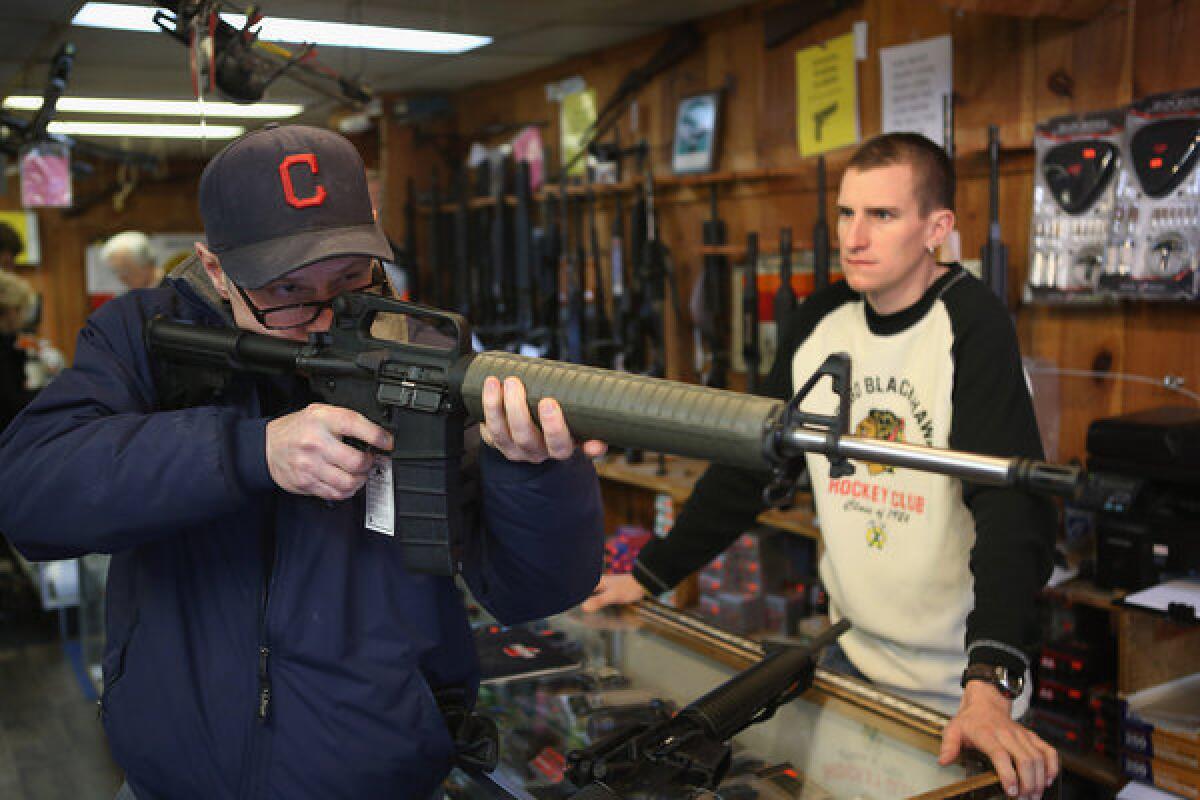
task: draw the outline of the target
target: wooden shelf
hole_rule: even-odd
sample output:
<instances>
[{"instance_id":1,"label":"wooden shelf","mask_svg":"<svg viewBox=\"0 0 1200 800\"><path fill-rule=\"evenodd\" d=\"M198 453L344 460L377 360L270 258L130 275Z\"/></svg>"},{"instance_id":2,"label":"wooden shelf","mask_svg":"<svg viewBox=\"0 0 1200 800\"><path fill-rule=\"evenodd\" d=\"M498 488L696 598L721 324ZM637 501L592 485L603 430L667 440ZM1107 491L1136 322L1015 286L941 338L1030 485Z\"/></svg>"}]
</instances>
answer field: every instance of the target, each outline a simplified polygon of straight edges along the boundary
<instances>
[{"instance_id":1,"label":"wooden shelf","mask_svg":"<svg viewBox=\"0 0 1200 800\"><path fill-rule=\"evenodd\" d=\"M792 166L720 171L702 175L656 175L653 181L655 190L687 190L714 185L741 184L775 181L792 181L794 190L815 191L817 187L816 158L807 158ZM1032 147L1004 147L1001 151L1001 173L1031 173L1035 156ZM987 176L989 168L988 155L985 150L957 154L954 160L958 178ZM590 189L597 198L633 191L644 182L640 176L609 184L591 184ZM850 153L839 153L827 157L827 185L834 194ZM548 193L553 200L561 194L556 184L547 184L530 198L532 203L540 203ZM490 197L471 197L467 202L472 209L492 207L496 202ZM585 184L568 185L568 195L574 198L585 196L590 188ZM438 204L444 214L457 210L460 201L448 200ZM419 204L418 214L427 215L431 212L428 204ZM506 205L516 205L515 195L506 195Z\"/></svg>"},{"instance_id":2,"label":"wooden shelf","mask_svg":"<svg viewBox=\"0 0 1200 800\"><path fill-rule=\"evenodd\" d=\"M1114 789L1122 787L1127 780L1122 774L1118 764L1114 761L1093 753L1075 753L1060 749L1059 752L1063 768L1073 774L1107 787Z\"/></svg>"},{"instance_id":3,"label":"wooden shelf","mask_svg":"<svg viewBox=\"0 0 1200 800\"><path fill-rule=\"evenodd\" d=\"M675 503L683 503L690 494L695 483L707 467L707 462L698 460L667 456L664 461L666 473L661 475L658 454L646 453L643 462L635 464L628 463L622 455L610 455L595 462L597 472L602 478L669 495Z\"/></svg>"},{"instance_id":4,"label":"wooden shelf","mask_svg":"<svg viewBox=\"0 0 1200 800\"><path fill-rule=\"evenodd\" d=\"M723 256L738 259L744 259L747 254L747 244L743 242L739 244L711 245L702 245L699 251L701 255ZM778 241L760 241L758 247L759 258L778 255L781 249ZM793 240L792 251L795 255L812 248L811 243L803 240Z\"/></svg>"},{"instance_id":5,"label":"wooden shelf","mask_svg":"<svg viewBox=\"0 0 1200 800\"><path fill-rule=\"evenodd\" d=\"M682 504L690 495L696 482L708 466L705 461L669 456L664 459L665 473L660 474L660 462L657 454L647 453L643 463L630 464L620 455L610 455L595 462L597 473L604 479L669 495L676 504ZM758 523L815 539L821 538L811 509L811 495L807 493L796 493L796 506L786 511L771 510L759 515Z\"/></svg>"},{"instance_id":6,"label":"wooden shelf","mask_svg":"<svg viewBox=\"0 0 1200 800\"><path fill-rule=\"evenodd\" d=\"M1045 594L1052 597L1056 597L1078 605L1084 605L1108 611L1121 608L1113 602L1123 596L1124 592L1110 590L1097 587L1090 579L1076 578L1054 587L1046 589Z\"/></svg>"}]
</instances>

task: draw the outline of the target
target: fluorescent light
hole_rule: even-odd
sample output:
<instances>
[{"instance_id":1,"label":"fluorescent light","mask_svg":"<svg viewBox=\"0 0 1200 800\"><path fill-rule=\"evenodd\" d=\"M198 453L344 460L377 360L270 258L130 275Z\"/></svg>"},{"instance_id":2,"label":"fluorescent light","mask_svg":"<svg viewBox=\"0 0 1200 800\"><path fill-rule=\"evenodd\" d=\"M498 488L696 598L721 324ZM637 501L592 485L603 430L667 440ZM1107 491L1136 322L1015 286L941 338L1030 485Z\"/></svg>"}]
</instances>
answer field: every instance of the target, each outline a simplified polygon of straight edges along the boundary
<instances>
[{"instance_id":1,"label":"fluorescent light","mask_svg":"<svg viewBox=\"0 0 1200 800\"><path fill-rule=\"evenodd\" d=\"M98 2L87 2L72 20L72 24L79 26L156 33L162 31L153 20L156 11L163 10L151 7Z\"/></svg>"},{"instance_id":2,"label":"fluorescent light","mask_svg":"<svg viewBox=\"0 0 1200 800\"><path fill-rule=\"evenodd\" d=\"M296 116L304 110L304 106L296 104L258 103L247 105L224 102L207 102L118 98L61 97L56 104L57 111L72 113L105 113L134 115L201 116L225 118L248 118L281 119ZM15 110L36 111L43 105L43 98L37 96L16 95L5 98L2 107Z\"/></svg>"},{"instance_id":3,"label":"fluorescent light","mask_svg":"<svg viewBox=\"0 0 1200 800\"><path fill-rule=\"evenodd\" d=\"M50 133L78 136L118 136L140 138L213 139L232 139L242 134L245 130L243 126L220 125L157 124L97 122L78 122L55 120L50 122L47 128Z\"/></svg>"},{"instance_id":4,"label":"fluorescent light","mask_svg":"<svg viewBox=\"0 0 1200 800\"><path fill-rule=\"evenodd\" d=\"M355 24L268 17L259 24L259 35L262 40L295 43L310 42L317 45L402 51L450 54L462 53L491 43L492 37L466 34ZM87 2L71 21L74 25L135 31L156 32L160 29L153 22L154 13L161 8L100 2ZM245 16L235 14L222 14L222 19L239 30L245 25Z\"/></svg>"}]
</instances>

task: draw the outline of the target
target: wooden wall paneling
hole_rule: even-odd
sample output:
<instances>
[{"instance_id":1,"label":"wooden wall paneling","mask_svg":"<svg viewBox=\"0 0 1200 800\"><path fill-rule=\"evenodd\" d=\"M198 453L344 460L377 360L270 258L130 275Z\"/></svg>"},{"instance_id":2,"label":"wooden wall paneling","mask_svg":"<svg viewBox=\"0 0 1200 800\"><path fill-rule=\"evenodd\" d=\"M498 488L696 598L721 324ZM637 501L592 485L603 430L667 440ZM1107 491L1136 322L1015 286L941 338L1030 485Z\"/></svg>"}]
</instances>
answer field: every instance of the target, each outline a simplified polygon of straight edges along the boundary
<instances>
[{"instance_id":1,"label":"wooden wall paneling","mask_svg":"<svg viewBox=\"0 0 1200 800\"><path fill-rule=\"evenodd\" d=\"M1133 100L1133 31L1131 27L1134 16L1130 10L1119 7L1102 13L1095 18L1080 24L1074 34L1072 75L1076 84L1072 110L1079 112L1103 110L1126 105Z\"/></svg>"},{"instance_id":2,"label":"wooden wall paneling","mask_svg":"<svg viewBox=\"0 0 1200 800\"><path fill-rule=\"evenodd\" d=\"M862 120L861 132L863 140L882 132L882 82L879 53L881 48L911 43L952 33L952 14L945 9L935 4L918 0L873 0L868 32L868 59L859 63L861 92L860 105ZM952 46L956 51L959 45L956 41Z\"/></svg>"},{"instance_id":3,"label":"wooden wall paneling","mask_svg":"<svg viewBox=\"0 0 1200 800\"><path fill-rule=\"evenodd\" d=\"M1026 324L1022 331L1022 353L1045 362L1051 367L1070 370L1091 370L1104 364L1111 364L1111 372L1123 371L1126 360L1126 336L1123 311L1119 308L1089 309L1028 308L1023 310ZM1059 375L1057 379L1059 430L1057 458L1061 461L1085 457L1087 427L1093 419L1122 413L1122 387L1114 381L1100 378Z\"/></svg>"},{"instance_id":4,"label":"wooden wall paneling","mask_svg":"<svg viewBox=\"0 0 1200 800\"><path fill-rule=\"evenodd\" d=\"M1195 308L1139 305L1126 308L1124 317L1127 357L1121 367L1124 372L1160 381L1164 376L1173 375L1184 379L1183 387L1193 392L1200 392L1200 347L1195 346L1200 331L1200 321ZM1135 381L1122 381L1119 386L1122 408L1127 411L1166 405L1196 405L1179 393Z\"/></svg>"},{"instance_id":5,"label":"wooden wall paneling","mask_svg":"<svg viewBox=\"0 0 1200 800\"><path fill-rule=\"evenodd\" d=\"M759 109L768 105L763 95L762 60L746 56L761 46L761 18L754 7L747 7L739 17L722 26L706 28L706 48L707 86L711 88L724 87L716 166L717 170L750 170L763 165L758 153Z\"/></svg>"},{"instance_id":6,"label":"wooden wall paneling","mask_svg":"<svg viewBox=\"0 0 1200 800\"><path fill-rule=\"evenodd\" d=\"M762 64L763 96L764 104L756 124L760 127L761 157L760 166L779 167L795 166L801 159L798 150L796 126L796 72L795 58L797 51L816 45L851 32L855 21L869 18L871 2L865 2L811 26L775 48L764 50L760 39L752 50L744 54L745 59L759 59ZM870 125L870 99L863 96L863 62L859 62L858 67L860 117L869 115L862 121Z\"/></svg>"},{"instance_id":7,"label":"wooden wall paneling","mask_svg":"<svg viewBox=\"0 0 1200 800\"><path fill-rule=\"evenodd\" d=\"M1134 97L1200 86L1200 48L1197 44L1200 33L1200 4L1192 0L1136 0L1136 7L1132 14L1134 21L1133 49L1131 59L1133 66L1132 92Z\"/></svg>"},{"instance_id":8,"label":"wooden wall paneling","mask_svg":"<svg viewBox=\"0 0 1200 800\"><path fill-rule=\"evenodd\" d=\"M956 150L960 154L983 151L987 148L988 125L997 124L1002 142L1027 144L1032 141L1033 126L1032 89L1025 61L1034 57L1030 47L1033 21L985 14L964 14L953 17L952 34L954 38L954 82L956 98Z\"/></svg>"},{"instance_id":9,"label":"wooden wall paneling","mask_svg":"<svg viewBox=\"0 0 1200 800\"><path fill-rule=\"evenodd\" d=\"M1075 110L1071 95L1065 93L1064 77L1074 83L1076 76L1074 50L1076 23L1055 19L1040 19L1035 22L1035 75L1033 88L1034 114L1035 124L1056 116L1071 113Z\"/></svg>"},{"instance_id":10,"label":"wooden wall paneling","mask_svg":"<svg viewBox=\"0 0 1200 800\"><path fill-rule=\"evenodd\" d=\"M880 48L909 43L932 37L951 33L953 12L938 4L920 0L875 0L875 16L874 25L878 35L871 43L873 51ZM875 71L878 76L878 64Z\"/></svg>"}]
</instances>

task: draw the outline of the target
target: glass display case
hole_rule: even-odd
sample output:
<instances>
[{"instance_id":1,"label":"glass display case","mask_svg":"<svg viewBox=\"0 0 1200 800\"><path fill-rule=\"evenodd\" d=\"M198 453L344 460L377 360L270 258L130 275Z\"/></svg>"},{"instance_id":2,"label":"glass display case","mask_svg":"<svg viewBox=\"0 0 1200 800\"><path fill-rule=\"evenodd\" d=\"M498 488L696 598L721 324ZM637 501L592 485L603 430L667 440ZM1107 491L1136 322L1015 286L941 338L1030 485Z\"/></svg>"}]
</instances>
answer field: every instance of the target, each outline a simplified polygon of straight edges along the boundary
<instances>
[{"instance_id":1,"label":"glass display case","mask_svg":"<svg viewBox=\"0 0 1200 800\"><path fill-rule=\"evenodd\" d=\"M1003 798L997 778L980 763L962 761L943 768L936 762L944 716L851 679L818 668L813 688L780 708L769 720L753 725L734 738L733 764L716 796L744 798L879 798ZM570 613L549 621L576 650L581 672L602 689L602 699L589 698L593 707L618 705L631 695L641 699L646 714L656 702L665 704L664 719L762 658L763 650L757 643L725 632L691 616L650 601L618 615ZM495 784L456 772L447 783L447 797L572 797L578 789L562 779L568 750L594 743L615 715L593 717L587 725L564 725L562 709L587 707L579 696L581 683L558 677L483 686L479 709L499 721L502 764L490 777ZM657 792L629 797L701 797L682 787L677 794Z\"/></svg>"}]
</instances>

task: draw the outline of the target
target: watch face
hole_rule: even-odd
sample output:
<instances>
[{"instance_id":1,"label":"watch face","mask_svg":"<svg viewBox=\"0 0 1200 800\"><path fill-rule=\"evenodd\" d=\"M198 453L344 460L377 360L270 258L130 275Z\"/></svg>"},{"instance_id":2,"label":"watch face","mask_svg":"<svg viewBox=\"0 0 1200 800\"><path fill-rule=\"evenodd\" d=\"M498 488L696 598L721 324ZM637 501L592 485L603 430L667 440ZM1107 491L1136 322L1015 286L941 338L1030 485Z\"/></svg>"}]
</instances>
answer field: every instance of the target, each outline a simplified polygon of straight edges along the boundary
<instances>
[{"instance_id":1,"label":"watch face","mask_svg":"<svg viewBox=\"0 0 1200 800\"><path fill-rule=\"evenodd\" d=\"M1024 678L1023 674L1013 674L1003 667L998 667L996 671L1001 690L1012 698L1014 698L1022 692L1024 684Z\"/></svg>"}]
</instances>

